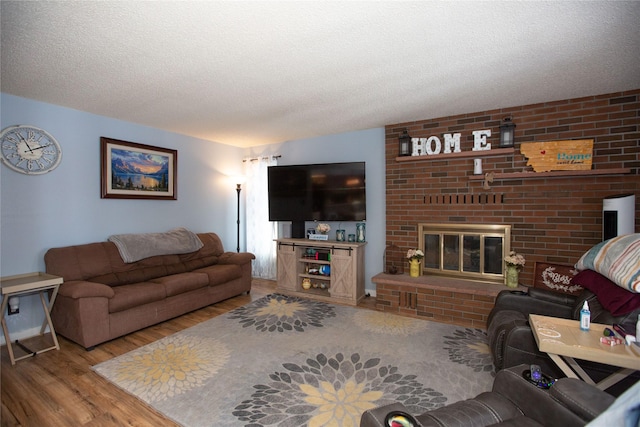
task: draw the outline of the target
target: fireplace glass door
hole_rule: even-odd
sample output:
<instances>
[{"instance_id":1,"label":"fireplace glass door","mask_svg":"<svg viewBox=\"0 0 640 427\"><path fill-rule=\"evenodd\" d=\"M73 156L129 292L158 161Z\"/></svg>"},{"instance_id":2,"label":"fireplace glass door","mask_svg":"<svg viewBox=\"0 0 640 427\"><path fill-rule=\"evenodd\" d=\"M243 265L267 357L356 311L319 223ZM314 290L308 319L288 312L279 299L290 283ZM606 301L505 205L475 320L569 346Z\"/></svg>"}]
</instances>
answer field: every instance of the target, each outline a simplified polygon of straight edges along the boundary
<instances>
[{"instance_id":1,"label":"fireplace glass door","mask_svg":"<svg viewBox=\"0 0 640 427\"><path fill-rule=\"evenodd\" d=\"M433 224L419 224L419 244L425 255L422 266L424 274L435 274L500 283L504 283L504 256L509 253L510 239L510 226L506 225Z\"/></svg>"}]
</instances>

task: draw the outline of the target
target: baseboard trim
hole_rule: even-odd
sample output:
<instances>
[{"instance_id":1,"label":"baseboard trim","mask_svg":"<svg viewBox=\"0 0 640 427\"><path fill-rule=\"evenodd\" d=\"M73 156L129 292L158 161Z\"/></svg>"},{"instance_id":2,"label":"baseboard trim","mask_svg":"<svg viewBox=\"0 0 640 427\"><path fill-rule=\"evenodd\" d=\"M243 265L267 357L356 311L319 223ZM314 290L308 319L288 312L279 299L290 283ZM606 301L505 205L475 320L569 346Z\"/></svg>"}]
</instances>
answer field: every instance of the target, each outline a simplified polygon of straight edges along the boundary
<instances>
[{"instance_id":1,"label":"baseboard trim","mask_svg":"<svg viewBox=\"0 0 640 427\"><path fill-rule=\"evenodd\" d=\"M36 327L25 330L19 331L14 333L10 331L10 334L12 342L15 343L16 340L23 340L37 336L40 334L40 327ZM0 337L0 346L6 345L6 339L3 333ZM46 334L50 331L47 325L45 332Z\"/></svg>"}]
</instances>

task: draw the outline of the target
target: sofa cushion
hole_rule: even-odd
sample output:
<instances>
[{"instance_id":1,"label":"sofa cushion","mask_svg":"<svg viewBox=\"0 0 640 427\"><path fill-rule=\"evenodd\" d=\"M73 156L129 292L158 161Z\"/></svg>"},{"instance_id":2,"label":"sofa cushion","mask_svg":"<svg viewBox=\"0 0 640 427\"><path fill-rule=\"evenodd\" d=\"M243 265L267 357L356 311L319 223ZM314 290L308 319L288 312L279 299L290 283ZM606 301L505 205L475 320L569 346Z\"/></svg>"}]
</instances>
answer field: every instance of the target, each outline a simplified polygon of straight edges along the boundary
<instances>
[{"instance_id":1,"label":"sofa cushion","mask_svg":"<svg viewBox=\"0 0 640 427\"><path fill-rule=\"evenodd\" d=\"M210 286L214 286L232 281L232 280L242 278L242 268L237 265L220 265L216 265L210 266L193 271L196 273L206 273L208 276Z\"/></svg>"},{"instance_id":2,"label":"sofa cushion","mask_svg":"<svg viewBox=\"0 0 640 427\"><path fill-rule=\"evenodd\" d=\"M633 292L640 293L640 233L617 236L607 240L596 245L584 254L575 265L576 269L580 270L591 269L603 275L624 289Z\"/></svg>"},{"instance_id":3,"label":"sofa cushion","mask_svg":"<svg viewBox=\"0 0 640 427\"><path fill-rule=\"evenodd\" d=\"M630 292L618 286L606 277L592 270L583 270L572 279L572 283L576 283L589 290L597 296L604 309L608 310L614 316L621 316L629 313L640 307L640 294Z\"/></svg>"},{"instance_id":4,"label":"sofa cushion","mask_svg":"<svg viewBox=\"0 0 640 427\"><path fill-rule=\"evenodd\" d=\"M114 296L109 301L109 313L122 311L149 303L162 300L166 298L166 294L165 287L156 283L148 282L144 282L134 284L117 286L112 288L114 291Z\"/></svg>"},{"instance_id":5,"label":"sofa cushion","mask_svg":"<svg viewBox=\"0 0 640 427\"><path fill-rule=\"evenodd\" d=\"M204 287L208 285L209 281L208 275L204 273L194 272L187 272L158 278L150 281L159 284L165 287L166 295L169 297Z\"/></svg>"},{"instance_id":6,"label":"sofa cushion","mask_svg":"<svg viewBox=\"0 0 640 427\"><path fill-rule=\"evenodd\" d=\"M153 256L133 263L125 263L122 258L114 242L104 242L85 244L49 249L45 254L46 271L51 274L62 276L65 282L76 280L85 280L115 286L144 282L164 276L186 272L216 264L219 258L224 252L221 240L215 233L203 233L196 235L204 245L200 250L191 253Z\"/></svg>"},{"instance_id":7,"label":"sofa cushion","mask_svg":"<svg viewBox=\"0 0 640 427\"><path fill-rule=\"evenodd\" d=\"M88 280L95 276L106 275L113 271L109 254L109 244L102 242L48 249L44 257L47 273L63 277L65 282L76 280ZM119 257L116 249L115 254Z\"/></svg>"}]
</instances>

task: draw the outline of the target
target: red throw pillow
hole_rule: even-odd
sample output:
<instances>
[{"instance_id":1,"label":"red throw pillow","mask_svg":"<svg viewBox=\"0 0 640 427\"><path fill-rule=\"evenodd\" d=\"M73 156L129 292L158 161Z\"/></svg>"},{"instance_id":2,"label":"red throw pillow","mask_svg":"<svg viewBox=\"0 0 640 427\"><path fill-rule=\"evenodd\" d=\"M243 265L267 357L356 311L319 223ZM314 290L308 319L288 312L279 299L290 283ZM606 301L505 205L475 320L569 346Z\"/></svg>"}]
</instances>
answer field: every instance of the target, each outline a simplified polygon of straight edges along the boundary
<instances>
[{"instance_id":1,"label":"red throw pillow","mask_svg":"<svg viewBox=\"0 0 640 427\"><path fill-rule=\"evenodd\" d=\"M582 270L577 275L572 278L571 283L579 285L593 292L597 297L602 306L614 316L621 316L627 314L640 307L640 294L630 292L618 286L606 277L593 270Z\"/></svg>"}]
</instances>

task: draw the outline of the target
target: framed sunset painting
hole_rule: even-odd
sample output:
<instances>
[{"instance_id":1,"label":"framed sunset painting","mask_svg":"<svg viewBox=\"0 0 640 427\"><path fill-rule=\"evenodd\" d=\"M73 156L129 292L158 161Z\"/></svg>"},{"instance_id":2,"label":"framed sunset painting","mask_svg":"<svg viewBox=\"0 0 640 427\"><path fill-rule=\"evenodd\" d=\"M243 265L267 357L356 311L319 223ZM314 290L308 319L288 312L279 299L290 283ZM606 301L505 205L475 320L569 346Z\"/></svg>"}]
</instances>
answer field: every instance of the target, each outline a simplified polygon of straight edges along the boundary
<instances>
[{"instance_id":1,"label":"framed sunset painting","mask_svg":"<svg viewBox=\"0 0 640 427\"><path fill-rule=\"evenodd\" d=\"M177 200L177 150L168 149L147 145L100 137L101 151L101 198L141 199Z\"/></svg>"}]
</instances>

